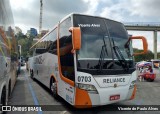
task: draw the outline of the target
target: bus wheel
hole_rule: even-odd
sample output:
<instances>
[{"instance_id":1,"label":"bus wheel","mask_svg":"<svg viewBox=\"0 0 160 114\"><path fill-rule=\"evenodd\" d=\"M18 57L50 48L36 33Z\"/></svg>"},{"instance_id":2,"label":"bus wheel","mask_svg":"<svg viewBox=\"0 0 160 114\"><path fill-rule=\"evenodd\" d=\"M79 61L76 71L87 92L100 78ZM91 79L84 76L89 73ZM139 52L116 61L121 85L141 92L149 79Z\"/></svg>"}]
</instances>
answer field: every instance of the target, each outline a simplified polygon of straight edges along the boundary
<instances>
[{"instance_id":1,"label":"bus wheel","mask_svg":"<svg viewBox=\"0 0 160 114\"><path fill-rule=\"evenodd\" d=\"M6 88L4 87L2 91L1 99L0 100L0 105L1 103L3 107L4 106L6 105ZM6 112L2 112L2 114L6 114Z\"/></svg>"},{"instance_id":2,"label":"bus wheel","mask_svg":"<svg viewBox=\"0 0 160 114\"><path fill-rule=\"evenodd\" d=\"M34 73L32 69L30 72L30 75L33 80L34 78Z\"/></svg>"},{"instance_id":3,"label":"bus wheel","mask_svg":"<svg viewBox=\"0 0 160 114\"><path fill-rule=\"evenodd\" d=\"M56 83L52 78L50 84L50 89L51 93L53 96L53 97L57 98L58 94L57 93L57 84Z\"/></svg>"},{"instance_id":4,"label":"bus wheel","mask_svg":"<svg viewBox=\"0 0 160 114\"><path fill-rule=\"evenodd\" d=\"M11 98L11 79L9 82L8 95L8 100L10 96Z\"/></svg>"}]
</instances>

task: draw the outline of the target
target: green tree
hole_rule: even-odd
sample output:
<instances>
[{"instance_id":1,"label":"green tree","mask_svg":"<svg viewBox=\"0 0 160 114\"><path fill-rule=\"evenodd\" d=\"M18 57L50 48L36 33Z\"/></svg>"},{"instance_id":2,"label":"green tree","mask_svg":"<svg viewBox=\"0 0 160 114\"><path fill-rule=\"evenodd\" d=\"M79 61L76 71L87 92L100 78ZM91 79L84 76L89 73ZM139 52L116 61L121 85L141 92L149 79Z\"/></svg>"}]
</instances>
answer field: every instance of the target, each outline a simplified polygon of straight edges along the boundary
<instances>
[{"instance_id":1,"label":"green tree","mask_svg":"<svg viewBox=\"0 0 160 114\"><path fill-rule=\"evenodd\" d=\"M135 61L137 62L145 60L144 61L150 60L154 58L154 53L153 55L152 51L148 50L148 52L146 54L140 55L135 56ZM136 48L135 48L133 49L134 53L138 53L144 51Z\"/></svg>"},{"instance_id":2,"label":"green tree","mask_svg":"<svg viewBox=\"0 0 160 114\"><path fill-rule=\"evenodd\" d=\"M29 56L30 52L29 54L30 48L32 46L33 38L31 37L29 38L19 38L18 43L20 46L21 44L21 55L25 57L25 58Z\"/></svg>"},{"instance_id":3,"label":"green tree","mask_svg":"<svg viewBox=\"0 0 160 114\"><path fill-rule=\"evenodd\" d=\"M160 52L157 53L157 58L160 59Z\"/></svg>"}]
</instances>

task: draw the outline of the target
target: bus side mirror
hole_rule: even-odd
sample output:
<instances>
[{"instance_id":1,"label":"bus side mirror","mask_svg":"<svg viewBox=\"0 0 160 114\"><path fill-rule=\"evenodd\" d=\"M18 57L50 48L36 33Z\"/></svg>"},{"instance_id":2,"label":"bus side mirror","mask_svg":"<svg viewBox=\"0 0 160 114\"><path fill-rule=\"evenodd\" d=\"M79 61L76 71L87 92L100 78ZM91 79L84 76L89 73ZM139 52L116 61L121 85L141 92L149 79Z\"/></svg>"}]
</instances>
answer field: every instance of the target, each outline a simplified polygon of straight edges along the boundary
<instances>
[{"instance_id":1,"label":"bus side mirror","mask_svg":"<svg viewBox=\"0 0 160 114\"><path fill-rule=\"evenodd\" d=\"M128 48L131 41L133 40L137 40L138 39L142 41L143 45L143 51L139 53L134 53L133 56L144 54L146 54L148 49L148 44L146 38L142 36L133 36L129 38L125 45L125 48Z\"/></svg>"},{"instance_id":2,"label":"bus side mirror","mask_svg":"<svg viewBox=\"0 0 160 114\"><path fill-rule=\"evenodd\" d=\"M80 27L73 27L69 28L69 30L72 34L72 40L73 48L71 52L73 53L76 51L74 50L79 50L81 47L81 32Z\"/></svg>"}]
</instances>

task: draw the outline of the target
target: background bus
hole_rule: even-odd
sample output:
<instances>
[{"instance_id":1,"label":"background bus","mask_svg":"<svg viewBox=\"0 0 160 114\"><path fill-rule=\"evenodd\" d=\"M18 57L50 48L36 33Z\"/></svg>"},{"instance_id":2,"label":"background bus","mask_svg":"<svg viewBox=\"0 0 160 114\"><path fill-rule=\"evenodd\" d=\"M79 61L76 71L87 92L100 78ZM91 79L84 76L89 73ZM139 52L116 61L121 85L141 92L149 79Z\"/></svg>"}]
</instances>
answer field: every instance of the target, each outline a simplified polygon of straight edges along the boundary
<instances>
[{"instance_id":1,"label":"background bus","mask_svg":"<svg viewBox=\"0 0 160 114\"><path fill-rule=\"evenodd\" d=\"M0 104L5 105L7 105L8 97L10 96L16 81L17 75L17 68L18 60L17 45L16 40L14 36L14 33L13 28L14 30L13 22L13 18L10 6L9 0L0 0L0 36Z\"/></svg>"},{"instance_id":2,"label":"background bus","mask_svg":"<svg viewBox=\"0 0 160 114\"><path fill-rule=\"evenodd\" d=\"M70 14L70 15L61 20L52 30L31 47L31 49L35 49L33 60L33 66L31 77L35 78L49 88L54 96L59 95L69 103L77 107L88 107L100 105L104 105L126 100L130 100L135 97L136 87L136 78L137 78L134 64L134 59L133 55L143 54L143 53L147 52L147 40L143 37L129 37L127 32L123 24L115 21L104 18L92 16L83 15L79 14ZM139 39L143 42L144 52L135 54L133 54L133 50L130 41L134 39Z\"/></svg>"}]
</instances>

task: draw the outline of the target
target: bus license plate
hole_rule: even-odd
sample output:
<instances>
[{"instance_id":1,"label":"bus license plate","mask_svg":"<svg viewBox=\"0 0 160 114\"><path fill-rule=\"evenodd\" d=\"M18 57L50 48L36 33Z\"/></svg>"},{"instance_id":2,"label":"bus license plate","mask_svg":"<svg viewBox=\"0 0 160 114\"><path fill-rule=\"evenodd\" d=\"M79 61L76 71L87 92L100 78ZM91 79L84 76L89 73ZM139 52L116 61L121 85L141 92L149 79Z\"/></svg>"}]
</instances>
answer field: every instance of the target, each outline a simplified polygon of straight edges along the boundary
<instances>
[{"instance_id":1,"label":"bus license plate","mask_svg":"<svg viewBox=\"0 0 160 114\"><path fill-rule=\"evenodd\" d=\"M111 96L110 97L110 101L117 100L121 99L120 98L120 95L113 95Z\"/></svg>"}]
</instances>

